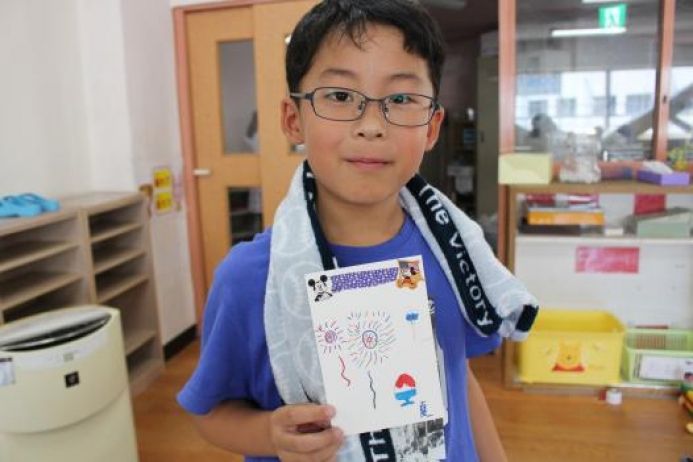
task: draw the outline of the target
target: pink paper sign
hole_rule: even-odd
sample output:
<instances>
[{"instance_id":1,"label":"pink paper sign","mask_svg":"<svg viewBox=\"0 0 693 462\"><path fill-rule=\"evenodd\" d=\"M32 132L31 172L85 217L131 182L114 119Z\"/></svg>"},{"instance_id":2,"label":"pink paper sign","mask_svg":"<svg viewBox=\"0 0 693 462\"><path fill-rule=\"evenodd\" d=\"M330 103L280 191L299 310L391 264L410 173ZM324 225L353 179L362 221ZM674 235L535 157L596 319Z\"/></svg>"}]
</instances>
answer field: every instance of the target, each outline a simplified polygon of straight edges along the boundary
<instances>
[{"instance_id":1,"label":"pink paper sign","mask_svg":"<svg viewBox=\"0 0 693 462\"><path fill-rule=\"evenodd\" d=\"M639 247L589 247L581 246L576 249L576 272L581 273L637 273L639 269Z\"/></svg>"}]
</instances>

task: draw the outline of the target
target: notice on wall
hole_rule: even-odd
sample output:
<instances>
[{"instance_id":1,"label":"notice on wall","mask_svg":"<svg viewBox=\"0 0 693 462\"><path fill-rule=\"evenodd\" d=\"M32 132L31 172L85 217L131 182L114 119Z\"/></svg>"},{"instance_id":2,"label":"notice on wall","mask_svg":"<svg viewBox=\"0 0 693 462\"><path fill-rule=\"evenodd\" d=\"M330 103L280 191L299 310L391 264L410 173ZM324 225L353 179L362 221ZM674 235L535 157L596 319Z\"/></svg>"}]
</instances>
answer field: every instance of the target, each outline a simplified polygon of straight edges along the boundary
<instances>
[{"instance_id":1,"label":"notice on wall","mask_svg":"<svg viewBox=\"0 0 693 462\"><path fill-rule=\"evenodd\" d=\"M154 211L157 215L160 215L172 212L175 208L174 193L174 177L170 167L158 167L153 170L153 191L152 204Z\"/></svg>"},{"instance_id":2,"label":"notice on wall","mask_svg":"<svg viewBox=\"0 0 693 462\"><path fill-rule=\"evenodd\" d=\"M576 255L575 272L580 273L638 273L640 256L638 247L601 247L579 246L576 250Z\"/></svg>"}]
</instances>

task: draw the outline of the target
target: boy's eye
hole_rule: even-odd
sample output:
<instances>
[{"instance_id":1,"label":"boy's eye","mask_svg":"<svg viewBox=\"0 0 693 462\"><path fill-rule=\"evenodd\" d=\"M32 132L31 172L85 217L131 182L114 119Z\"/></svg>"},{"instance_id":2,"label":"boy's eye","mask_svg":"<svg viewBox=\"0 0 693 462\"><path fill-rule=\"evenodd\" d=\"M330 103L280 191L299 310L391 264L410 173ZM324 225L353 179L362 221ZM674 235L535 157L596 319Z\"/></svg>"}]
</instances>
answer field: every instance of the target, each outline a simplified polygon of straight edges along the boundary
<instances>
[{"instance_id":1,"label":"boy's eye","mask_svg":"<svg viewBox=\"0 0 693 462\"><path fill-rule=\"evenodd\" d=\"M335 90L330 92L326 93L325 97L329 100L336 102L347 103L353 101L353 95L351 92Z\"/></svg>"},{"instance_id":2,"label":"boy's eye","mask_svg":"<svg viewBox=\"0 0 693 462\"><path fill-rule=\"evenodd\" d=\"M414 101L411 95L405 94L396 94L388 97L388 102L392 103L397 105L410 103Z\"/></svg>"}]
</instances>

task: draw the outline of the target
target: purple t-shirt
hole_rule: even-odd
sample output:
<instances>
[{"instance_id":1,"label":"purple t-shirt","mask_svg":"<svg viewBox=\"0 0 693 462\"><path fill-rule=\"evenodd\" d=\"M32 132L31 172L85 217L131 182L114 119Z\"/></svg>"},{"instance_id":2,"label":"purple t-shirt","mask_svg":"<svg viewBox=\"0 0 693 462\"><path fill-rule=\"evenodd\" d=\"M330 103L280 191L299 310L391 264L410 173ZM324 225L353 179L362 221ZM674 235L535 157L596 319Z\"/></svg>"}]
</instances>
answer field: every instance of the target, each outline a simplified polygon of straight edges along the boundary
<instances>
[{"instance_id":1,"label":"purple t-shirt","mask_svg":"<svg viewBox=\"0 0 693 462\"><path fill-rule=\"evenodd\" d=\"M271 230L267 230L250 242L236 245L217 269L205 310L200 360L195 371L178 396L178 403L190 413L204 415L225 400L249 400L262 409L273 410L283 405L273 377L266 342L263 314L266 281L268 270ZM408 217L397 235L385 243L369 247L330 246L341 268L343 267L422 254L429 298L435 303L437 340L444 353L449 422L445 427L447 461L478 461L470 425L467 397L467 358L485 354L500 346L499 336L481 337L466 322L457 304L452 290L439 264L412 220ZM246 457L247 461L257 462L278 461L276 458Z\"/></svg>"}]
</instances>

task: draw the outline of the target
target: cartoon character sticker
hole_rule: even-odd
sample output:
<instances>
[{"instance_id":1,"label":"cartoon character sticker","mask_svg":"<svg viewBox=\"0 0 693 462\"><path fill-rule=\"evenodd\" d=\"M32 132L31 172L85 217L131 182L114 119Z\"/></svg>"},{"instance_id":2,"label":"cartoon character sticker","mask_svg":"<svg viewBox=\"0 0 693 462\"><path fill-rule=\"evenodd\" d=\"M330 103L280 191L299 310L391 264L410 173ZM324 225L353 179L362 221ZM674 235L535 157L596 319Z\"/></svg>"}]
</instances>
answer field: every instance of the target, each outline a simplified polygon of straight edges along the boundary
<instances>
[{"instance_id":1,"label":"cartoon character sticker","mask_svg":"<svg viewBox=\"0 0 693 462\"><path fill-rule=\"evenodd\" d=\"M421 276L420 263L418 260L414 261L398 260L399 271L396 283L397 287L400 288L407 287L415 290L419 282L423 280L423 277Z\"/></svg>"},{"instance_id":2,"label":"cartoon character sticker","mask_svg":"<svg viewBox=\"0 0 693 462\"><path fill-rule=\"evenodd\" d=\"M314 301L318 302L332 297L332 292L330 280L326 275L322 275L317 279L310 279L307 281L308 285L312 290L315 296Z\"/></svg>"}]
</instances>

